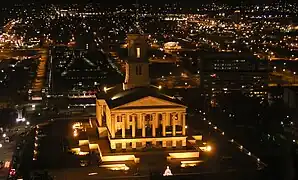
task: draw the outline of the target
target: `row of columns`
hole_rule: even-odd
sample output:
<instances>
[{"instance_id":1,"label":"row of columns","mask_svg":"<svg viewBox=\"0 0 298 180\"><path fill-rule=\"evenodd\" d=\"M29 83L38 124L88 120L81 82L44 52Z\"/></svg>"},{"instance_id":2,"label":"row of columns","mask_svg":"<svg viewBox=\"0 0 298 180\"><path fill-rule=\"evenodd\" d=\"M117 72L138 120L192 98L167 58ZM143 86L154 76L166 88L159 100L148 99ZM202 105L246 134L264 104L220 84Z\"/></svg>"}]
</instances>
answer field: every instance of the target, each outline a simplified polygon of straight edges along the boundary
<instances>
[{"instance_id":1,"label":"row of columns","mask_svg":"<svg viewBox=\"0 0 298 180\"><path fill-rule=\"evenodd\" d=\"M112 138L115 138L116 129L116 125L118 117L121 117L122 122L121 125L122 134L122 138L125 138L126 128L127 123L130 123L130 115L132 119L131 126L132 124L131 134L134 139L136 132L136 125L137 115L139 119L140 118L141 127L142 131L142 137L146 137L146 123L145 119L148 114L144 113L131 114L127 113L125 114L112 114L111 119L111 132ZM156 135L156 129L159 123L157 118L159 114L163 115L162 116L162 136L166 136L166 120L170 120L172 127L172 136L176 136L176 116L178 116L179 123L180 122L182 122L182 135L185 136L185 114L184 112L180 112L176 113L164 112L166 113L152 113L150 115L150 119L152 126L152 136L155 137ZM173 115L171 118L171 114ZM151 118L152 116L152 120L151 122Z\"/></svg>"},{"instance_id":2,"label":"row of columns","mask_svg":"<svg viewBox=\"0 0 298 180\"><path fill-rule=\"evenodd\" d=\"M165 147L176 147L177 145L177 140L163 140L161 141L162 147L167 148ZM121 145L122 149L126 149L127 147L127 142L121 142ZM137 149L137 142L131 142L131 148L135 149L136 147ZM112 141L114 142L111 142L111 149L116 149L116 142ZM186 145L186 139L184 139L180 141L182 141L182 142L181 146L185 147ZM141 141L142 147L146 147L146 141ZM156 145L157 141L153 141L152 144L152 145ZM168 142L171 141L171 145L169 146L167 145L167 141Z\"/></svg>"}]
</instances>

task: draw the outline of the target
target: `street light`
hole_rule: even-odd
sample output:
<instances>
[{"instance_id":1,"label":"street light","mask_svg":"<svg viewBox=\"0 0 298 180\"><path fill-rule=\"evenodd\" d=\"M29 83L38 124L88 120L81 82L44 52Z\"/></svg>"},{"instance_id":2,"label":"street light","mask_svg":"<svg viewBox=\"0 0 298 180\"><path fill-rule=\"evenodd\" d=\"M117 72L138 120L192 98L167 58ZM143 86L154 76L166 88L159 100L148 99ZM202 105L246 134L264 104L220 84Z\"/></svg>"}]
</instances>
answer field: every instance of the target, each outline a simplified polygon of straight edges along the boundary
<instances>
[{"instance_id":1,"label":"street light","mask_svg":"<svg viewBox=\"0 0 298 180\"><path fill-rule=\"evenodd\" d=\"M6 134L3 134L4 139L6 136Z\"/></svg>"},{"instance_id":2,"label":"street light","mask_svg":"<svg viewBox=\"0 0 298 180\"><path fill-rule=\"evenodd\" d=\"M212 148L209 144L207 147L206 145L206 151L209 152L213 149Z\"/></svg>"}]
</instances>

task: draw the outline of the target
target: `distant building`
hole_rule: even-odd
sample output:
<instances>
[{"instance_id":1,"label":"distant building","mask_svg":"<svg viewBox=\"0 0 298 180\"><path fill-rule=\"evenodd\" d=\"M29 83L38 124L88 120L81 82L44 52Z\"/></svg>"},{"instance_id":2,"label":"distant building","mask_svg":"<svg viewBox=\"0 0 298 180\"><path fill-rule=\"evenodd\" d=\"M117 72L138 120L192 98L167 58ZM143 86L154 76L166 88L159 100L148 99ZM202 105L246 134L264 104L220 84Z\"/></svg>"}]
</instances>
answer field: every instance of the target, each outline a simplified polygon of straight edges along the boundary
<instances>
[{"instance_id":1,"label":"distant building","mask_svg":"<svg viewBox=\"0 0 298 180\"><path fill-rule=\"evenodd\" d=\"M89 111L89 109L95 109L95 100L97 89L103 84L107 84L107 81L112 84L120 82L122 78L116 70L112 68L110 64L103 53L99 52L88 52L84 50L78 50L64 46L54 46L50 51L48 68L49 66L49 75L47 81L47 86L48 92L47 96L48 102L59 110L78 111ZM60 101L60 103L55 103Z\"/></svg>"},{"instance_id":2,"label":"distant building","mask_svg":"<svg viewBox=\"0 0 298 180\"><path fill-rule=\"evenodd\" d=\"M102 84L106 81L107 77L115 76L115 80L121 76L111 67L104 54L100 52L89 52L82 50L78 50L70 48L63 46L56 46L51 49L50 60L50 64L51 72L48 81L48 87L50 94L64 94L77 95L81 94L82 96L96 91L97 87Z\"/></svg>"},{"instance_id":3,"label":"distant building","mask_svg":"<svg viewBox=\"0 0 298 180\"><path fill-rule=\"evenodd\" d=\"M295 87L287 87L285 88L284 89L283 100L286 105L291 109L297 109L298 107L298 89Z\"/></svg>"},{"instance_id":4,"label":"distant building","mask_svg":"<svg viewBox=\"0 0 298 180\"><path fill-rule=\"evenodd\" d=\"M279 86L275 87L270 87L268 91L268 101L269 105L270 105L276 102L283 101L284 89L283 87Z\"/></svg>"},{"instance_id":5,"label":"distant building","mask_svg":"<svg viewBox=\"0 0 298 180\"><path fill-rule=\"evenodd\" d=\"M235 10L232 16L233 21L237 24L239 24L241 20L241 14L240 10Z\"/></svg>"},{"instance_id":6,"label":"distant building","mask_svg":"<svg viewBox=\"0 0 298 180\"><path fill-rule=\"evenodd\" d=\"M215 96L222 93L230 93L234 91L242 92L244 94L250 97L256 97L265 98L267 97L268 77L268 61L266 60L259 59L252 55L247 54L231 53L219 52L221 53L214 53L202 54L200 58L200 64L201 68L200 72L201 76L201 85L206 93L211 96Z\"/></svg>"}]
</instances>

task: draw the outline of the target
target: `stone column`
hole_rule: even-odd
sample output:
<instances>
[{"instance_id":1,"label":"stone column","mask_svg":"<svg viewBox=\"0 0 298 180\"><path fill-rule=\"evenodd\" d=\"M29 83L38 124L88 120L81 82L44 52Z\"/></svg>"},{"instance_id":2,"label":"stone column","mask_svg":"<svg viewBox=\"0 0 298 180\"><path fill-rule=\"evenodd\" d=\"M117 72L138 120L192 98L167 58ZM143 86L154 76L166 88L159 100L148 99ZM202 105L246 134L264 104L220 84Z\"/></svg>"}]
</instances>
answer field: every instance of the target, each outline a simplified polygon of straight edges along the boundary
<instances>
[{"instance_id":1,"label":"stone column","mask_svg":"<svg viewBox=\"0 0 298 180\"><path fill-rule=\"evenodd\" d=\"M156 117L155 126L157 128L159 128L160 124L160 119L159 119L161 114L160 113L156 113Z\"/></svg>"},{"instance_id":2,"label":"stone column","mask_svg":"<svg viewBox=\"0 0 298 180\"><path fill-rule=\"evenodd\" d=\"M122 142L122 149L126 149L126 142Z\"/></svg>"},{"instance_id":3,"label":"stone column","mask_svg":"<svg viewBox=\"0 0 298 180\"><path fill-rule=\"evenodd\" d=\"M166 136L166 117L167 117L165 112L164 114L163 112L162 117L162 136Z\"/></svg>"},{"instance_id":4,"label":"stone column","mask_svg":"<svg viewBox=\"0 0 298 180\"><path fill-rule=\"evenodd\" d=\"M171 118L172 124L172 135L175 136L176 136L176 121L175 117L176 119L176 114L173 114Z\"/></svg>"},{"instance_id":5,"label":"stone column","mask_svg":"<svg viewBox=\"0 0 298 180\"><path fill-rule=\"evenodd\" d=\"M176 147L176 140L172 140L172 147Z\"/></svg>"},{"instance_id":6,"label":"stone column","mask_svg":"<svg viewBox=\"0 0 298 180\"><path fill-rule=\"evenodd\" d=\"M135 149L136 149L136 142L132 142L132 148Z\"/></svg>"},{"instance_id":7,"label":"stone column","mask_svg":"<svg viewBox=\"0 0 298 180\"><path fill-rule=\"evenodd\" d=\"M101 128L102 125L102 106L98 103L96 103L96 115L98 123Z\"/></svg>"},{"instance_id":8,"label":"stone column","mask_svg":"<svg viewBox=\"0 0 298 180\"><path fill-rule=\"evenodd\" d=\"M156 125L155 127L156 123L156 115L154 112L152 115L152 136L155 137L156 137Z\"/></svg>"},{"instance_id":9,"label":"stone column","mask_svg":"<svg viewBox=\"0 0 298 180\"><path fill-rule=\"evenodd\" d=\"M137 129L142 129L142 115L143 114L139 113L137 115Z\"/></svg>"},{"instance_id":10,"label":"stone column","mask_svg":"<svg viewBox=\"0 0 298 180\"><path fill-rule=\"evenodd\" d=\"M125 115L123 115L121 116L122 124L122 138L125 138Z\"/></svg>"},{"instance_id":11,"label":"stone column","mask_svg":"<svg viewBox=\"0 0 298 180\"><path fill-rule=\"evenodd\" d=\"M111 149L115 150L116 149L116 145L115 142L112 142L110 143Z\"/></svg>"},{"instance_id":12,"label":"stone column","mask_svg":"<svg viewBox=\"0 0 298 180\"><path fill-rule=\"evenodd\" d=\"M142 147L146 147L146 142L144 141L141 142L142 146Z\"/></svg>"},{"instance_id":13,"label":"stone column","mask_svg":"<svg viewBox=\"0 0 298 180\"><path fill-rule=\"evenodd\" d=\"M126 121L125 119L126 123L126 129L130 129L130 124L131 126L130 121L130 115L128 112L126 115Z\"/></svg>"},{"instance_id":14,"label":"stone column","mask_svg":"<svg viewBox=\"0 0 298 180\"><path fill-rule=\"evenodd\" d=\"M185 147L186 145L186 139L183 139L182 142L182 146Z\"/></svg>"},{"instance_id":15,"label":"stone column","mask_svg":"<svg viewBox=\"0 0 298 180\"><path fill-rule=\"evenodd\" d=\"M186 116L185 118L186 114L186 113L182 113L182 135L185 136L186 134L186 127L185 129L186 123L186 118L185 120Z\"/></svg>"},{"instance_id":16,"label":"stone column","mask_svg":"<svg viewBox=\"0 0 298 180\"><path fill-rule=\"evenodd\" d=\"M166 142L168 141L164 140L162 142L162 147L167 147L167 143Z\"/></svg>"},{"instance_id":17,"label":"stone column","mask_svg":"<svg viewBox=\"0 0 298 180\"><path fill-rule=\"evenodd\" d=\"M156 140L152 140L152 145L156 146Z\"/></svg>"},{"instance_id":18,"label":"stone column","mask_svg":"<svg viewBox=\"0 0 298 180\"><path fill-rule=\"evenodd\" d=\"M146 133L145 124L145 114L142 114L141 116L142 130L142 137L146 137Z\"/></svg>"},{"instance_id":19,"label":"stone column","mask_svg":"<svg viewBox=\"0 0 298 180\"><path fill-rule=\"evenodd\" d=\"M112 138L115 138L115 127L117 116L116 114L112 114L111 119L111 134Z\"/></svg>"},{"instance_id":20,"label":"stone column","mask_svg":"<svg viewBox=\"0 0 298 180\"><path fill-rule=\"evenodd\" d=\"M136 115L132 115L132 137L134 138L135 137L136 125Z\"/></svg>"},{"instance_id":21,"label":"stone column","mask_svg":"<svg viewBox=\"0 0 298 180\"><path fill-rule=\"evenodd\" d=\"M171 114L172 113L168 112L166 114L166 119L168 126L169 126L173 125L170 123L172 122L171 119Z\"/></svg>"},{"instance_id":22,"label":"stone column","mask_svg":"<svg viewBox=\"0 0 298 180\"><path fill-rule=\"evenodd\" d=\"M178 112L177 115L177 119L178 125L181 121L181 117L182 113L180 112ZM177 123L176 122L176 124L177 124Z\"/></svg>"}]
</instances>

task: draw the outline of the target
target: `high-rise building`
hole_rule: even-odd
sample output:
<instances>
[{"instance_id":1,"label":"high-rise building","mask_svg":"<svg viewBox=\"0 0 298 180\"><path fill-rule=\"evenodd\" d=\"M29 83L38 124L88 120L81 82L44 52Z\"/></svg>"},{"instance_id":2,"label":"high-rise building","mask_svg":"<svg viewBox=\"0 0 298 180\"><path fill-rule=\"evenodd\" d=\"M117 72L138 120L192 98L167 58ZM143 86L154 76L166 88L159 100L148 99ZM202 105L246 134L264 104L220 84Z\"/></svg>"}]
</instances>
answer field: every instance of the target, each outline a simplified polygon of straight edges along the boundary
<instances>
[{"instance_id":1,"label":"high-rise building","mask_svg":"<svg viewBox=\"0 0 298 180\"><path fill-rule=\"evenodd\" d=\"M206 93L211 96L214 96L221 93L230 93L234 91L242 92L242 93L251 97L259 97L263 98L267 97L268 77L268 60L260 59L252 55L243 53L231 53L219 52L221 53L205 54L201 55L201 84Z\"/></svg>"},{"instance_id":2,"label":"high-rise building","mask_svg":"<svg viewBox=\"0 0 298 180\"><path fill-rule=\"evenodd\" d=\"M232 14L233 18L232 16L234 22L237 24L239 24L239 23L241 19L241 14L240 10L235 10L233 16Z\"/></svg>"}]
</instances>

